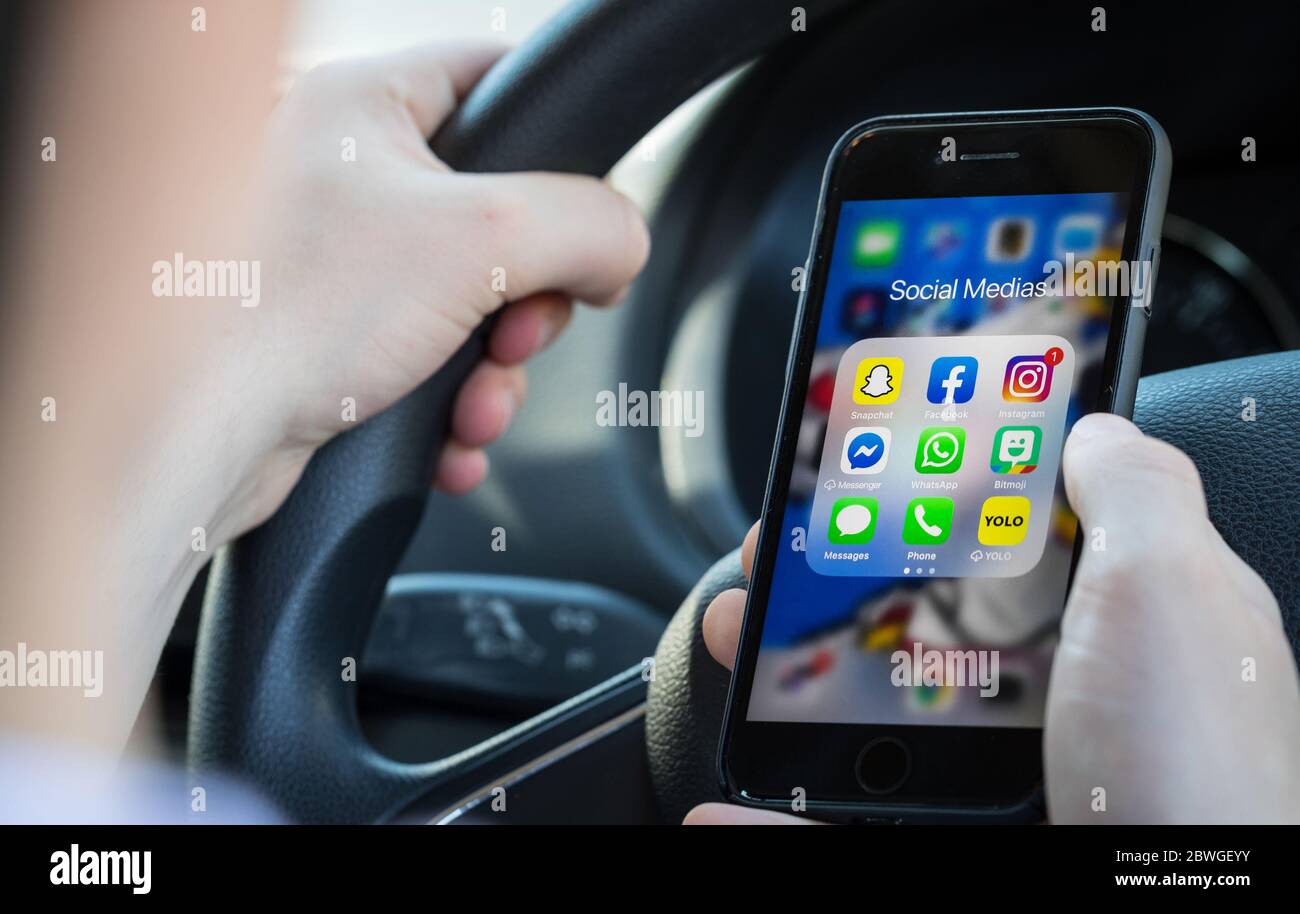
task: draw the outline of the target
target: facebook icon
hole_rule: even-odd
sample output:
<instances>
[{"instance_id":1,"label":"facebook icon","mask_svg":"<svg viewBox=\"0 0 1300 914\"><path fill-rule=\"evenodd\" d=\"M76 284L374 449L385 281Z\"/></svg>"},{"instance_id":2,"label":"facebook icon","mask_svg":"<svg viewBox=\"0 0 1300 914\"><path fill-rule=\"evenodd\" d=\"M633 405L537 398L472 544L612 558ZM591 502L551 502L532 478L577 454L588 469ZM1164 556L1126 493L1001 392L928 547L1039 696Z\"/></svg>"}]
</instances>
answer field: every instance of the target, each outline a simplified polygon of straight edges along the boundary
<instances>
[{"instance_id":1,"label":"facebook icon","mask_svg":"<svg viewBox=\"0 0 1300 914\"><path fill-rule=\"evenodd\" d=\"M930 375L927 393L927 398L930 403L943 404L966 403L973 397L977 372L977 360L973 357L940 357L934 361Z\"/></svg>"}]
</instances>

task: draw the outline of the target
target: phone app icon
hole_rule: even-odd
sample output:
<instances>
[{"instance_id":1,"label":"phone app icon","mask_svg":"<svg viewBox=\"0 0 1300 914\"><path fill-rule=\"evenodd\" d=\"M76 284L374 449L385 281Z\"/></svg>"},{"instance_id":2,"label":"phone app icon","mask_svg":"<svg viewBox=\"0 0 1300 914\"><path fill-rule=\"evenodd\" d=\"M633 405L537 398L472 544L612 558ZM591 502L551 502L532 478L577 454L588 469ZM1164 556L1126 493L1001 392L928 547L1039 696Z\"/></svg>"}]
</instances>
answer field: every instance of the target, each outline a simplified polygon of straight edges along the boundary
<instances>
[{"instance_id":1,"label":"phone app icon","mask_svg":"<svg viewBox=\"0 0 1300 914\"><path fill-rule=\"evenodd\" d=\"M865 358L859 363L855 372L853 399L855 403L866 405L878 405L892 403L898 398L904 367L903 360L898 357Z\"/></svg>"},{"instance_id":2,"label":"phone app icon","mask_svg":"<svg viewBox=\"0 0 1300 914\"><path fill-rule=\"evenodd\" d=\"M974 394L978 363L974 357L956 356L938 358L933 363L927 389L927 398L930 403L941 404L959 404L968 402Z\"/></svg>"},{"instance_id":3,"label":"phone app icon","mask_svg":"<svg viewBox=\"0 0 1300 914\"><path fill-rule=\"evenodd\" d=\"M994 496L985 500L981 508L979 517L978 540L983 545L998 546L1015 545L1021 543L1026 536L1030 512L1030 500L1023 496Z\"/></svg>"},{"instance_id":4,"label":"phone app icon","mask_svg":"<svg viewBox=\"0 0 1300 914\"><path fill-rule=\"evenodd\" d=\"M1015 402L1040 402L1046 399L1050 393L1052 376L1052 364L1044 355L1025 355L1011 358L1008 362L1004 379L1003 394L1004 400Z\"/></svg>"},{"instance_id":5,"label":"phone app icon","mask_svg":"<svg viewBox=\"0 0 1300 914\"><path fill-rule=\"evenodd\" d=\"M1025 474L1033 472L1038 464L1042 434L1040 428L1032 426L1008 426L998 429L995 435L990 464L992 472L1006 474Z\"/></svg>"},{"instance_id":6,"label":"phone app icon","mask_svg":"<svg viewBox=\"0 0 1300 914\"><path fill-rule=\"evenodd\" d=\"M886 465L891 438L890 429L882 427L854 427L847 432L841 456L841 470L847 474L874 474L883 471Z\"/></svg>"},{"instance_id":7,"label":"phone app icon","mask_svg":"<svg viewBox=\"0 0 1300 914\"><path fill-rule=\"evenodd\" d=\"M831 544L844 545L861 545L870 542L874 535L878 511L878 500L870 497L847 497L838 499L833 505L828 532L828 539Z\"/></svg>"},{"instance_id":8,"label":"phone app icon","mask_svg":"<svg viewBox=\"0 0 1300 914\"><path fill-rule=\"evenodd\" d=\"M937 497L912 498L906 509L902 534L903 543L914 545L936 545L944 543L950 535L953 521L954 505L952 499Z\"/></svg>"},{"instance_id":9,"label":"phone app icon","mask_svg":"<svg viewBox=\"0 0 1300 914\"><path fill-rule=\"evenodd\" d=\"M852 257L854 265L861 268L875 268L889 266L896 259L900 243L902 225L898 220L872 220L864 223L857 229L852 251Z\"/></svg>"},{"instance_id":10,"label":"phone app icon","mask_svg":"<svg viewBox=\"0 0 1300 914\"><path fill-rule=\"evenodd\" d=\"M1035 234L1035 225L1032 220L1025 218L1000 218L991 223L986 241L986 259L993 263L1004 263L1021 261L1027 258L1031 250Z\"/></svg>"},{"instance_id":11,"label":"phone app icon","mask_svg":"<svg viewBox=\"0 0 1300 914\"><path fill-rule=\"evenodd\" d=\"M964 428L955 426L940 426L923 429L919 439L915 460L915 468L917 472L925 474L946 474L956 472L962 464L966 432Z\"/></svg>"}]
</instances>

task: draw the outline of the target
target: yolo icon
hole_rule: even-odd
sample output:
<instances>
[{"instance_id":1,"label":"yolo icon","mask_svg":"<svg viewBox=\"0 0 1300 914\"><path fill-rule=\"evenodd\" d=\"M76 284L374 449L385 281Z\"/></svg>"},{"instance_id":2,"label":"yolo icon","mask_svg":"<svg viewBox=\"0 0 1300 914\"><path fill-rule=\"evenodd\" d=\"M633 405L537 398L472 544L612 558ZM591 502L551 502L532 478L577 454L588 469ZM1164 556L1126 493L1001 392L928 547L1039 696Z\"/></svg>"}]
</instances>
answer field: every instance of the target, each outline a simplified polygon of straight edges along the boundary
<instances>
[{"instance_id":1,"label":"yolo icon","mask_svg":"<svg viewBox=\"0 0 1300 914\"><path fill-rule=\"evenodd\" d=\"M980 511L978 534L979 542L984 545L997 546L1017 545L1023 541L1026 535L1030 511L1030 500L1022 496L994 496L985 500Z\"/></svg>"}]
</instances>

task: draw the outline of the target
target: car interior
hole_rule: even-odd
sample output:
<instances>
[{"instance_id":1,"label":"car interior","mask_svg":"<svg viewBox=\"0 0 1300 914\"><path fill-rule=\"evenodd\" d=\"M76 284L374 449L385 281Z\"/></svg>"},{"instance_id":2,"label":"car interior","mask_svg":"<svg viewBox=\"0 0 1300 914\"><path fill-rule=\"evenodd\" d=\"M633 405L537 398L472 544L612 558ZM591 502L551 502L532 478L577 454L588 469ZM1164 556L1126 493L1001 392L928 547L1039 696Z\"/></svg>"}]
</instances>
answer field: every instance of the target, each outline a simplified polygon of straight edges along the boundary
<instances>
[{"instance_id":1,"label":"car interior","mask_svg":"<svg viewBox=\"0 0 1300 914\"><path fill-rule=\"evenodd\" d=\"M1165 127L1174 148L1173 180L1136 411L1140 426L1185 448L1201 468L1216 525L1275 590L1295 649L1300 646L1300 538L1260 518L1244 473L1276 474L1270 455L1295 455L1295 383L1300 381L1300 151L1278 131L1257 138L1258 159L1243 161L1243 140L1260 124L1282 124L1300 105L1293 9L1211 7L1173 17L1158 5L1111 9L1107 32L1087 28L1087 9L1042 3L808 2L802 31L787 4L756 0L580 2L563 4L482 82L432 147L458 169L546 168L604 174L646 208L653 255L628 299L610 310L582 309L563 338L531 367L528 402L509 433L492 448L489 481L463 498L428 493L425 471L457 379L455 361L402 404L325 447L277 517L216 558L190 592L151 692L164 728L135 735L196 770L220 769L250 784L295 821L438 823L649 823L678 821L691 804L719 798L715 753L728 676L701 647L698 619L713 593L743 583L735 550L762 507L793 324L826 154L848 126L881 114L1123 105L1149 112ZM597 420L598 404L625 391L700 391L700 436L679 427L612 427ZM1240 422L1241 398L1254 397L1268 422ZM339 657L358 657L357 683L339 684ZM357 468L356 482L330 487L332 471Z\"/></svg>"}]
</instances>

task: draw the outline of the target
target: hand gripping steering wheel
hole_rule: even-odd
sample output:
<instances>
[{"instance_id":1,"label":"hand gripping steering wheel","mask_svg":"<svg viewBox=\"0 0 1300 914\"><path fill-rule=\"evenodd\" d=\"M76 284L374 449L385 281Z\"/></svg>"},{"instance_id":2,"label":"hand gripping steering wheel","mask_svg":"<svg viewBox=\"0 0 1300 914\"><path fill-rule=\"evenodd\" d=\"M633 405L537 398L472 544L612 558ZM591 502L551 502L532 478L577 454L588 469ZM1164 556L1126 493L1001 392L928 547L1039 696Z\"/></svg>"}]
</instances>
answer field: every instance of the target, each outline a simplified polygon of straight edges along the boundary
<instances>
[{"instance_id":1,"label":"hand gripping steering wheel","mask_svg":"<svg viewBox=\"0 0 1300 914\"><path fill-rule=\"evenodd\" d=\"M415 766L391 761L369 747L357 722L355 684L341 681L342 659L360 657L385 585L420 520L427 498L433 459L444 440L454 395L482 351L486 324L433 377L388 410L331 441L314 456L288 500L270 520L221 552L213 561L198 640L191 693L189 755L195 774L219 770L252 784L296 820L354 822L384 820L423 792L449 779L468 758L494 750L491 741L452 758ZM794 35L791 4L769 0L579 0L493 67L431 143L438 155L457 170L476 172L545 170L602 175L639 139L673 109L719 75ZM849 3L845 0L802 0L809 27Z\"/></svg>"}]
</instances>

